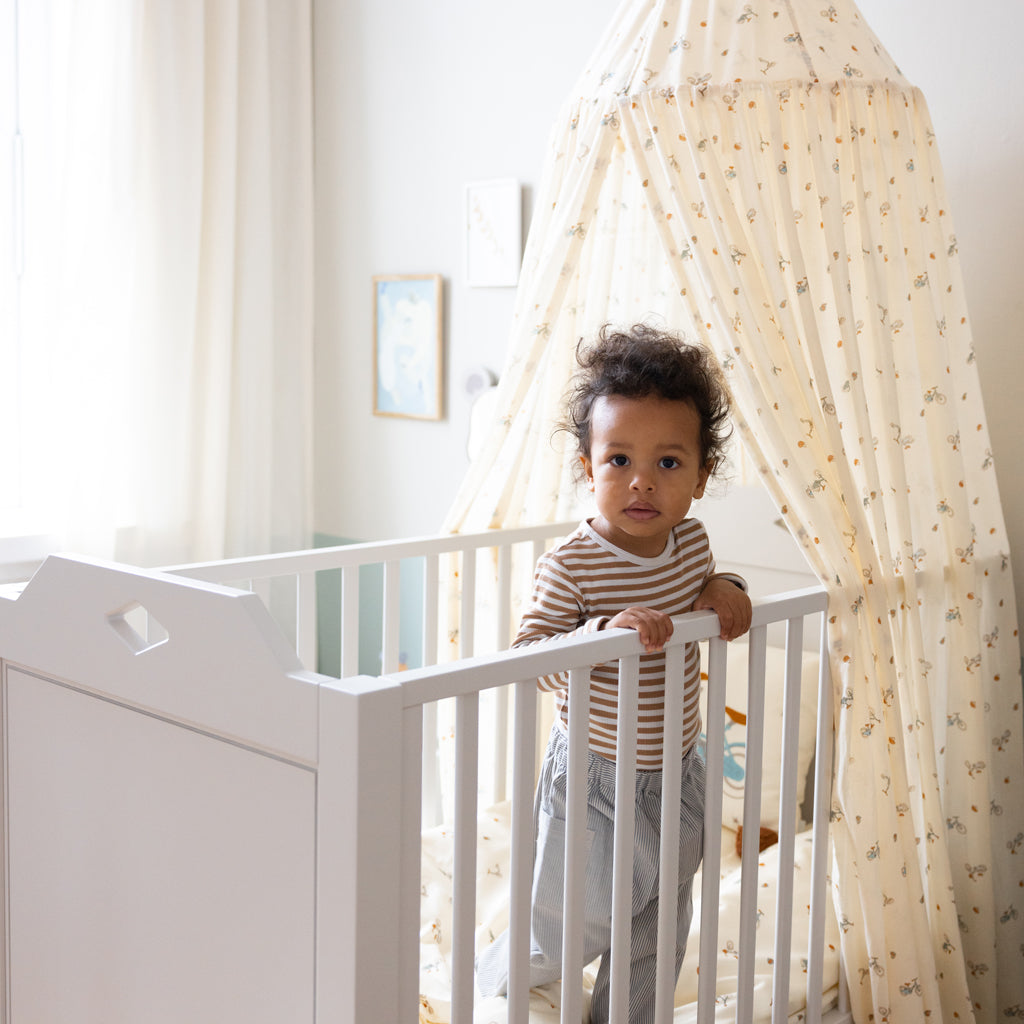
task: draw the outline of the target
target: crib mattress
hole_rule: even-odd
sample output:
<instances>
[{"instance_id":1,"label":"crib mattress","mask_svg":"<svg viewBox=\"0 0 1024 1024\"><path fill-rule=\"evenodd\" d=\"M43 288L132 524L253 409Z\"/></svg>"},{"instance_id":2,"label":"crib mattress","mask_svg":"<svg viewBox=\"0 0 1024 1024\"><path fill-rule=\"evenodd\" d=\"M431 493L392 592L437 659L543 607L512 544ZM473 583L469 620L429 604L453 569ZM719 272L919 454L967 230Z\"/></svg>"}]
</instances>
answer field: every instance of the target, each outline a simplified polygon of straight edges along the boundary
<instances>
[{"instance_id":1,"label":"crib mattress","mask_svg":"<svg viewBox=\"0 0 1024 1024\"><path fill-rule=\"evenodd\" d=\"M421 916L421 1024L447 1024L450 1018L452 877L453 871L452 835L449 828L443 825L423 833ZM508 925L508 872L511 826L509 806L506 802L480 815L477 852L478 877L476 948L483 949ZM716 1019L734 1021L739 955L740 860L736 853L735 832L723 827L718 937ZM760 853L758 877L758 918L754 986L754 1021L770 1021L773 966L778 959L773 948L777 878L777 846ZM805 1001L811 866L811 832L798 833L795 844L793 934L790 962L790 1021L802 1020ZM697 1020L697 993L700 905L700 877L695 881L694 917L686 956L676 988L674 1024L689 1024ZM558 1024L560 1009L560 982L532 989L530 1004L530 1024ZM827 997L833 997L838 983L838 928L830 906L826 915L826 956L823 986ZM474 1018L476 1024L507 1024L506 999L477 997ZM585 1004L596 972L596 963L584 970Z\"/></svg>"}]
</instances>

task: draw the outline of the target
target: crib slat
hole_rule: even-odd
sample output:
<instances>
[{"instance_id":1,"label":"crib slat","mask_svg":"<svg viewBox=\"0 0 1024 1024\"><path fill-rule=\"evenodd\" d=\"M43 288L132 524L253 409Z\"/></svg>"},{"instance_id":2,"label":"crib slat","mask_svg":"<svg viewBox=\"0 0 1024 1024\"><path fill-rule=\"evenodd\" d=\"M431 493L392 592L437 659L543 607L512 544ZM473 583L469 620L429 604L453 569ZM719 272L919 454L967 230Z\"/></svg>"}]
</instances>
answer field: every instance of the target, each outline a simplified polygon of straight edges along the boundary
<instances>
[{"instance_id":1,"label":"crib slat","mask_svg":"<svg viewBox=\"0 0 1024 1024\"><path fill-rule=\"evenodd\" d=\"M632 884L635 820L637 733L636 711L639 685L639 654L621 658L619 664L615 799L615 816L613 840L612 930L611 939L611 971L609 1019L615 1021L628 1021L629 987L629 970L632 920Z\"/></svg>"},{"instance_id":2,"label":"crib slat","mask_svg":"<svg viewBox=\"0 0 1024 1024\"><path fill-rule=\"evenodd\" d=\"M425 827L432 827L442 822L443 814L440 776L439 725L438 706L436 702L430 702L423 706L423 735L421 745L421 776L422 780L421 811Z\"/></svg>"},{"instance_id":3,"label":"crib slat","mask_svg":"<svg viewBox=\"0 0 1024 1024\"><path fill-rule=\"evenodd\" d=\"M463 550L461 564L461 597L459 613L460 628L459 639L459 654L461 658L471 657L474 653L475 641L476 583L476 554L474 550Z\"/></svg>"},{"instance_id":4,"label":"crib slat","mask_svg":"<svg viewBox=\"0 0 1024 1024\"><path fill-rule=\"evenodd\" d=\"M492 697L494 724L492 758L492 785L491 800L495 803L504 802L508 791L506 786L508 762L509 695L507 686L493 688Z\"/></svg>"},{"instance_id":5,"label":"crib slat","mask_svg":"<svg viewBox=\"0 0 1024 1024\"><path fill-rule=\"evenodd\" d=\"M422 761L422 811L425 823L431 826L439 824L443 817L441 785L438 722L438 707L436 702L430 702L424 707ZM439 555L427 555L424 560L422 649L424 665L436 665L438 645Z\"/></svg>"},{"instance_id":6,"label":"crib slat","mask_svg":"<svg viewBox=\"0 0 1024 1024\"><path fill-rule=\"evenodd\" d=\"M803 630L803 618L787 619L785 682L784 686L781 785L779 813L778 870L776 906L775 950L791 950L794 879L794 865L797 771ZM790 975L788 970L776 969L773 975L773 1024L784 1024L788 1017Z\"/></svg>"},{"instance_id":7,"label":"crib slat","mask_svg":"<svg viewBox=\"0 0 1024 1024\"><path fill-rule=\"evenodd\" d=\"M509 1024L527 1024L529 1009L529 966L531 895L534 843L533 797L537 717L537 684L535 678L514 683L514 701L511 842L510 873L512 890L509 933L510 966L509 975Z\"/></svg>"},{"instance_id":8,"label":"crib slat","mask_svg":"<svg viewBox=\"0 0 1024 1024\"><path fill-rule=\"evenodd\" d=\"M303 572L296 574L296 647L298 655L304 666L312 670L317 670L317 609L316 576L315 572Z\"/></svg>"},{"instance_id":9,"label":"crib slat","mask_svg":"<svg viewBox=\"0 0 1024 1024\"><path fill-rule=\"evenodd\" d=\"M341 569L340 641L341 645L340 662L340 673L343 678L357 675L359 670L359 566L349 566Z\"/></svg>"},{"instance_id":10,"label":"crib slat","mask_svg":"<svg viewBox=\"0 0 1024 1024\"><path fill-rule=\"evenodd\" d=\"M382 622L382 674L392 674L400 670L400 633L399 629L400 609L400 562L392 560L384 562Z\"/></svg>"},{"instance_id":11,"label":"crib slat","mask_svg":"<svg viewBox=\"0 0 1024 1024\"><path fill-rule=\"evenodd\" d=\"M708 670L706 740L706 780L703 860L699 957L701 968L698 978L698 1024L710 1024L714 1020L717 979L718 914L720 890L720 872L714 867L721 862L721 821L723 801L724 757L724 729L727 659L727 644L718 637L713 637L708 644Z\"/></svg>"},{"instance_id":12,"label":"crib slat","mask_svg":"<svg viewBox=\"0 0 1024 1024\"><path fill-rule=\"evenodd\" d=\"M820 1024L822 983L824 968L824 946L826 903L830 898L826 882L833 760L833 691L829 664L826 615L823 617L819 651L818 705L815 762L814 806L809 947L807 978L807 1024ZM839 973L840 981L840 1009L848 1010L848 998L845 988L845 976L841 966Z\"/></svg>"},{"instance_id":13,"label":"crib slat","mask_svg":"<svg viewBox=\"0 0 1024 1024\"><path fill-rule=\"evenodd\" d=\"M656 983L655 1024L669 1024L673 1011L677 918L677 889L679 857L681 774L678 768L678 753L681 749L683 725L683 689L685 648L678 644L667 648L665 669L664 752L662 779L661 844L659 859L659 894Z\"/></svg>"},{"instance_id":14,"label":"crib slat","mask_svg":"<svg viewBox=\"0 0 1024 1024\"><path fill-rule=\"evenodd\" d=\"M433 665L437 663L438 636L439 572L439 556L434 555L425 557L423 596L423 633L422 640L424 665Z\"/></svg>"},{"instance_id":15,"label":"crib slat","mask_svg":"<svg viewBox=\"0 0 1024 1024\"><path fill-rule=\"evenodd\" d=\"M498 547L497 570L497 614L496 637L498 650L504 650L509 646L511 639L511 601L512 571L511 546L506 544Z\"/></svg>"},{"instance_id":16,"label":"crib slat","mask_svg":"<svg viewBox=\"0 0 1024 1024\"><path fill-rule=\"evenodd\" d=\"M757 926L757 896L760 820L760 797L762 773L764 713L764 685L766 654L766 626L751 628L749 642L747 718L743 815L743 831L744 837L741 862L739 950L737 1001L737 1020L753 1019L753 995Z\"/></svg>"},{"instance_id":17,"label":"crib slat","mask_svg":"<svg viewBox=\"0 0 1024 1024\"><path fill-rule=\"evenodd\" d=\"M494 783L493 801L497 803L505 800L508 770L509 686L495 689L495 737L493 763ZM496 650L506 650L510 644L511 589L511 550L509 545L502 545L497 550L496 584L497 588L496 611Z\"/></svg>"},{"instance_id":18,"label":"crib slat","mask_svg":"<svg viewBox=\"0 0 1024 1024\"><path fill-rule=\"evenodd\" d=\"M432 700L423 710L423 819L431 825L439 824L442 816L441 797L440 751L438 747L437 718L437 704ZM440 555L427 555L423 560L423 665L437 665L437 660L438 588Z\"/></svg>"},{"instance_id":19,"label":"crib slat","mask_svg":"<svg viewBox=\"0 0 1024 1024\"><path fill-rule=\"evenodd\" d=\"M419 1006L419 932L421 905L421 833L423 825L421 817L421 764L424 729L423 706L415 705L402 711L402 798L399 903L399 1002L400 1020L417 1021Z\"/></svg>"},{"instance_id":20,"label":"crib slat","mask_svg":"<svg viewBox=\"0 0 1024 1024\"><path fill-rule=\"evenodd\" d=\"M473 1017L474 981L475 886L476 878L478 754L479 750L479 694L471 693L456 697L455 817L454 836L453 943L452 1024L471 1024Z\"/></svg>"},{"instance_id":21,"label":"crib slat","mask_svg":"<svg viewBox=\"0 0 1024 1024\"><path fill-rule=\"evenodd\" d=\"M585 885L585 872L579 869L586 861L584 842L586 827L586 783L590 704L589 669L572 669L569 678L569 725L566 834L564 878L565 882L563 905L562 992L561 1024L573 1024L582 1019L582 986Z\"/></svg>"}]
</instances>

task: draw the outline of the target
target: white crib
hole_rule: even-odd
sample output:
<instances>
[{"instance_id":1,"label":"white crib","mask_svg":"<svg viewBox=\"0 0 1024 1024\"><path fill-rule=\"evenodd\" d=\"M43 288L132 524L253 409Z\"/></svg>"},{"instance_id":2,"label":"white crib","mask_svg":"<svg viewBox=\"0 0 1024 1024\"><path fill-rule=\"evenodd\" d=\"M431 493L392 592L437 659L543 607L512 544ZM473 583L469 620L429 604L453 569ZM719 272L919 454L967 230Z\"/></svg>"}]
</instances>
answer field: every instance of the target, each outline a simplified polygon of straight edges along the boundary
<instances>
[{"instance_id":1,"label":"white crib","mask_svg":"<svg viewBox=\"0 0 1024 1024\"><path fill-rule=\"evenodd\" d=\"M559 526L343 547L157 572L63 556L50 556L23 590L0 597L0 662L3 702L3 1022L364 1022L582 1020L586 976L579 946L579 804L569 823L564 977L582 981L531 993L524 986L532 843L532 802L542 709L533 679L566 668L582 696L589 665L619 659L622 687L634 686L639 646L633 633L617 630L546 647L506 652L516 572L569 526ZM824 611L824 593L812 589L757 601L747 656L744 832L756 836L761 824L761 755L766 743L779 745L763 766L778 775L778 845L763 853L746 842L740 859L723 856L726 667L741 650L709 639L706 755L709 781L700 908L687 957L697 993L684 1003L664 971L660 991L665 1020L849 1020L827 880L831 720L830 686L804 687L803 620ZM498 1006L474 997L473 956L497 918L481 923L481 904L494 905L497 890L514 936L513 990ZM359 565L384 565L382 676L355 675ZM302 668L314 662L316 572L342 570L341 680ZM423 667L398 673L399 565L410 557L424 560ZM437 666L438 606L452 557L459 562L461 659ZM814 720L813 827L797 835L807 705ZM785 622L778 700L764 706L770 625ZM716 616L703 612L678 619L673 645L717 635ZM626 963L628 884L617 889L612 962ZM631 800L624 800L615 871L631 877ZM221 585L241 580L290 580L253 587L288 608L288 621L276 623L258 594ZM724 892L737 896L736 937L723 942ZM500 833L499 886L479 852ZM485 612L495 651L480 654L474 615ZM775 898L772 935L765 937L763 893L770 872ZM625 981L613 968L613 1019L624 1020ZM438 734L454 747L454 765L445 775ZM438 704L454 706L453 729L439 728ZM620 728L624 766L636 731ZM513 694L509 718L492 694ZM632 769L625 767L619 784L632 788ZM669 708L669 721L680 726L681 708Z\"/></svg>"}]
</instances>

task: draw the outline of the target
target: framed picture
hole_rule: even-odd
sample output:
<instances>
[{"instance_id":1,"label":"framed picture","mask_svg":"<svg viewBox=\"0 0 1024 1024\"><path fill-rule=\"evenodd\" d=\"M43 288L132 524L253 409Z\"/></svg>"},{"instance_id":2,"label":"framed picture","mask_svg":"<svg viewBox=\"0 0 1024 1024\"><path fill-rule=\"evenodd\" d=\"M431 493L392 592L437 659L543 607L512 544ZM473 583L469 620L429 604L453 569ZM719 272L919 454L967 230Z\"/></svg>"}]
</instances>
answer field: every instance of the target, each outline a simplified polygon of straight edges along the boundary
<instances>
[{"instance_id":1,"label":"framed picture","mask_svg":"<svg viewBox=\"0 0 1024 1024\"><path fill-rule=\"evenodd\" d=\"M438 274L419 275L377 275L373 279L374 325L374 411L376 415L438 420L442 417L442 276Z\"/></svg>"},{"instance_id":2,"label":"framed picture","mask_svg":"<svg viewBox=\"0 0 1024 1024\"><path fill-rule=\"evenodd\" d=\"M515 179L496 179L466 184L465 193L465 269L467 285L472 287L495 286L513 286L517 285L522 256L521 187Z\"/></svg>"}]
</instances>

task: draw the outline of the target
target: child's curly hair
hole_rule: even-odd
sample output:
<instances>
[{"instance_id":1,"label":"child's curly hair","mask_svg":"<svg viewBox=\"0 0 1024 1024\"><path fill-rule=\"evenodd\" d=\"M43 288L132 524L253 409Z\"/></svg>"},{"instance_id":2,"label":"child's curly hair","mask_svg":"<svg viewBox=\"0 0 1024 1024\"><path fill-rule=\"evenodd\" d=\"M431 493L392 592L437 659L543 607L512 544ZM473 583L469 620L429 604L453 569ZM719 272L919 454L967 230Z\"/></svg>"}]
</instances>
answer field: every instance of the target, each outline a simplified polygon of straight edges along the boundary
<instances>
[{"instance_id":1,"label":"child's curly hair","mask_svg":"<svg viewBox=\"0 0 1024 1024\"><path fill-rule=\"evenodd\" d=\"M566 401L566 420L562 427L575 437L580 454L590 458L592 412L595 399L604 396L638 398L653 395L666 399L691 402L699 415L701 423L701 453L703 464L711 466L712 473L720 466L732 429L730 424L731 400L721 369L709 351L702 346L688 343L675 334L641 323L626 330L616 329L607 324L601 328L593 345L585 348L582 339L577 346L577 361L581 369L573 379Z\"/></svg>"}]
</instances>

